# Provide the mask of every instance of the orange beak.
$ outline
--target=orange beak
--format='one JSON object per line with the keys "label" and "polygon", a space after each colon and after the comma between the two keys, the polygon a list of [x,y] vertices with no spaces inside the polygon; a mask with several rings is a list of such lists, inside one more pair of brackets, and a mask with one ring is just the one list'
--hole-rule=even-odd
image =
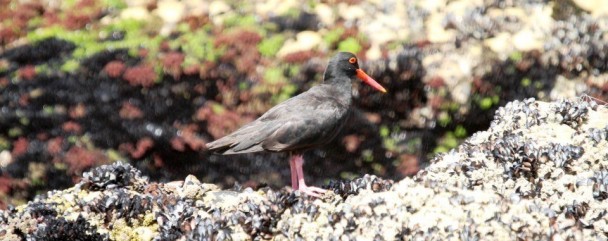
{"label": "orange beak", "polygon": [[360,79],[365,83],[376,89],[381,92],[386,93],[387,92],[385,88],[383,87],[373,79],[369,76],[362,70],[360,69],[356,69],[356,76]]}

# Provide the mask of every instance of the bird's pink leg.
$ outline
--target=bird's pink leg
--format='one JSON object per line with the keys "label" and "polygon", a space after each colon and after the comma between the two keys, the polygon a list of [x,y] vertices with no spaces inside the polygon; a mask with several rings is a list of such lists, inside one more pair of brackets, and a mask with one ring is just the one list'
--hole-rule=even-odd
{"label": "bird's pink leg", "polygon": [[[295,190],[299,190],[303,193],[305,193],[311,196],[318,197],[320,197],[324,192],[325,194],[326,190],[318,187],[310,186],[310,187],[305,184],[304,176],[302,167],[304,161],[301,154],[294,154],[292,158],[295,168],[297,176],[298,186],[299,188]],[[292,182],[293,180],[293,175],[292,177]]]}
{"label": "bird's pink leg", "polygon": [[296,169],[296,165],[295,161],[298,156],[296,155],[292,155],[290,159],[291,178],[292,187],[293,191],[298,190],[298,175]]}

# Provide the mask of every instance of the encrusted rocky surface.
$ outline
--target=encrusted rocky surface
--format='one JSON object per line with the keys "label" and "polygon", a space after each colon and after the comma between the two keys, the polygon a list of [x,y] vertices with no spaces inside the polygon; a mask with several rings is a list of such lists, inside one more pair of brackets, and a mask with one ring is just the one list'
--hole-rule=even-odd
{"label": "encrusted rocky surface", "polygon": [[241,188],[221,190],[216,185],[200,183],[193,175],[183,181],[168,183],[149,182],[139,171],[127,164],[117,163],[99,167],[84,174],[80,183],[71,188],[42,195],[25,205],[0,212],[0,240],[66,240],[77,237],[81,240],[248,240],[274,239],[279,240],[392,240],[398,239],[476,240],[606,240],[608,232],[608,126],[608,107],[584,100],[544,102],[527,99],[512,102],[498,109],[490,129],[476,133],[457,148],[433,159],[432,164],[413,178],[406,178],[395,183],[369,175],[350,181],[333,181],[325,187],[333,190],[318,200],[304,197],[285,188],[280,190]]}
{"label": "encrusted rocky surface", "polygon": [[357,54],[364,70],[389,90],[387,94],[376,93],[365,85],[354,88],[356,118],[346,124],[343,132],[324,148],[307,153],[305,170],[312,185],[320,185],[335,177],[353,178],[367,173],[394,180],[413,175],[428,165],[434,154],[451,150],[471,134],[488,128],[496,109],[511,101],[533,97],[544,102],[586,94],[605,102],[608,98],[608,7],[604,0],[410,0],[406,1],[350,0],[320,1],[274,0],[262,1],[220,0],[207,1],[189,0],[70,0],[0,0],[0,16],[0,210],[32,200],[36,194],[76,185],[83,173],[99,166],[121,160],[129,163],[156,182],[183,180],[188,173],[199,177],[201,181],[227,187],[237,182],[248,187],[270,186],[277,189],[290,181],[286,156],[258,154],[227,156],[210,155],[203,149],[206,143],[221,137],[254,119],[281,101],[306,90],[321,81],[326,61],[338,51],[349,51]]}

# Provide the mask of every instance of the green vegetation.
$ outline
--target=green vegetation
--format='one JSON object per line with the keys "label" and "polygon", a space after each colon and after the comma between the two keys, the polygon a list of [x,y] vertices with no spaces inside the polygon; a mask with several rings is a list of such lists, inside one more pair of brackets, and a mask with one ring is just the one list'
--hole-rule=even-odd
{"label": "green vegetation", "polygon": [[517,51],[510,53],[509,59],[515,63],[521,61],[523,58],[523,56],[521,52]]}
{"label": "green vegetation", "polygon": [[482,110],[487,110],[491,108],[492,106],[492,99],[489,97],[484,97],[479,101],[479,105]]}
{"label": "green vegetation", "polygon": [[108,8],[123,9],[127,7],[127,4],[122,0],[101,0],[102,5]]}
{"label": "green vegetation", "polygon": [[8,132],[9,137],[14,138],[22,135],[23,133],[22,129],[18,127],[12,127],[14,128],[10,128]]}
{"label": "green vegetation", "polygon": [[437,121],[440,126],[445,127],[451,123],[452,123],[452,119],[450,115],[446,112],[444,111],[439,114],[437,118]]}
{"label": "green vegetation", "polygon": [[359,41],[354,38],[350,37],[339,43],[338,48],[339,51],[344,51],[353,53],[357,53],[361,51],[362,50],[362,46],[360,45]]}
{"label": "green vegetation", "polygon": [[499,103],[500,99],[498,95],[494,95],[492,96],[477,96],[473,97],[474,102],[476,102],[479,107],[483,110],[488,110]]}
{"label": "green vegetation", "polygon": [[271,99],[272,105],[277,104],[289,98],[297,91],[297,87],[289,82],[284,74],[285,69],[280,67],[268,67],[264,73],[264,79],[263,84],[256,86],[259,92],[268,92],[272,95]]}
{"label": "green vegetation", "polygon": [[223,114],[226,110],[225,111],[225,107],[220,104],[216,103],[214,103],[211,105],[211,109],[214,114],[218,114],[219,115]]}
{"label": "green vegetation", "polygon": [[533,82],[528,78],[526,77],[521,80],[521,85],[524,87],[530,86],[529,85]]}
{"label": "green vegetation", "polygon": [[432,151],[436,154],[439,153],[443,153],[447,152],[451,149],[456,148],[460,143],[464,139],[467,137],[467,132],[466,130],[463,126],[459,125],[452,131],[447,132],[440,140],[436,148]]}
{"label": "green vegetation", "polygon": [[[80,30],[68,30],[61,26],[55,26],[40,28],[36,31],[28,32],[27,39],[31,42],[36,42],[47,38],[54,37],[75,43],[76,47],[72,54],[73,59],[69,60],[61,66],[61,70],[67,72],[75,71],[79,66],[79,60],[86,58],[105,50],[120,49],[130,49],[129,53],[134,56],[138,54],[139,49],[144,48],[149,51],[148,56],[155,57],[158,52],[158,47],[163,39],[162,36],[151,37],[147,34],[143,32],[146,28],[145,22],[132,19],[125,19],[102,27],[99,31],[92,31],[88,29]],[[120,32],[124,33],[124,38],[116,41],[103,41],[98,36],[108,36],[115,32]]]}
{"label": "green vegetation", "polygon": [[457,125],[454,131],[454,133],[455,137],[460,138],[465,138],[467,137],[467,133],[466,129],[461,125]]}
{"label": "green vegetation", "polygon": [[74,73],[77,69],[78,71],[79,66],[80,66],[79,62],[73,59],[70,59],[63,63],[64,64],[60,67],[61,71],[66,72]]}
{"label": "green vegetation", "polygon": [[258,50],[262,56],[267,57],[274,57],[278,51],[279,51],[283,44],[285,40],[285,36],[279,34],[268,38],[263,39],[258,45]]}
{"label": "green vegetation", "polygon": [[459,144],[460,140],[455,136],[453,132],[447,132],[440,140],[437,146],[434,150],[434,154],[443,153],[447,152],[451,149],[455,148]]}
{"label": "green vegetation", "polygon": [[0,137],[0,151],[6,150],[10,150],[11,148],[11,141],[6,139],[5,137],[1,136]]}
{"label": "green vegetation", "polygon": [[181,48],[182,52],[187,53],[184,60],[183,66],[189,66],[195,64],[199,64],[207,61],[216,62],[223,53],[225,48],[223,47],[215,47],[213,38],[204,27],[193,31],[190,31],[188,26],[188,30],[183,29],[181,35],[172,41],[169,44],[172,49],[177,49]]}
{"label": "green vegetation", "polygon": [[223,21],[223,25],[227,28],[242,27],[253,27],[257,25],[257,21],[253,15],[243,15],[235,14],[228,17]]}
{"label": "green vegetation", "polygon": [[283,69],[278,67],[270,67],[269,69],[268,67],[264,73],[264,83],[271,84],[271,85],[276,84],[284,83],[286,81],[284,76],[283,73]]}
{"label": "green vegetation", "polygon": [[344,29],[340,28],[335,28],[337,29],[333,29],[328,32],[323,36],[323,40],[326,44],[330,46],[338,42],[344,32]]}
{"label": "green vegetation", "polygon": [[281,87],[280,90],[280,92],[272,97],[272,102],[275,104],[277,104],[286,100],[293,96],[294,93],[296,92],[297,88],[295,85],[291,84],[287,84]]}

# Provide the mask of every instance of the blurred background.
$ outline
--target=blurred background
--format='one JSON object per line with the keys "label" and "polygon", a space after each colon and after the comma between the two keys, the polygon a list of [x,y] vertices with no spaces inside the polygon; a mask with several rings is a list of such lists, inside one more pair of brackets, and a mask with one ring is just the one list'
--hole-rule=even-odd
{"label": "blurred background", "polygon": [[0,208],[23,203],[49,190],[71,187],[89,168],[118,161],[129,162],[155,181],[165,182],[179,180],[191,173],[202,181],[230,188],[234,186],[282,188],[290,183],[287,155],[266,153],[226,156],[209,155],[203,145],[222,136],[253,120],[273,106],[320,83],[328,59],[339,51],[353,52],[360,58],[362,68],[389,91],[384,95],[358,82],[353,90],[355,107],[353,116],[340,135],[329,146],[306,153],[305,173],[310,184],[322,186],[331,180],[348,179],[370,174],[396,180],[413,175],[436,155],[454,148],[469,135],[489,127],[495,110],[509,101],[532,97],[546,101],[564,98],[593,98],[604,102],[608,93],[608,2],[601,0],[469,0],[451,1],[311,0],[230,1],[121,0],[17,1],[0,0],[0,101]]}

